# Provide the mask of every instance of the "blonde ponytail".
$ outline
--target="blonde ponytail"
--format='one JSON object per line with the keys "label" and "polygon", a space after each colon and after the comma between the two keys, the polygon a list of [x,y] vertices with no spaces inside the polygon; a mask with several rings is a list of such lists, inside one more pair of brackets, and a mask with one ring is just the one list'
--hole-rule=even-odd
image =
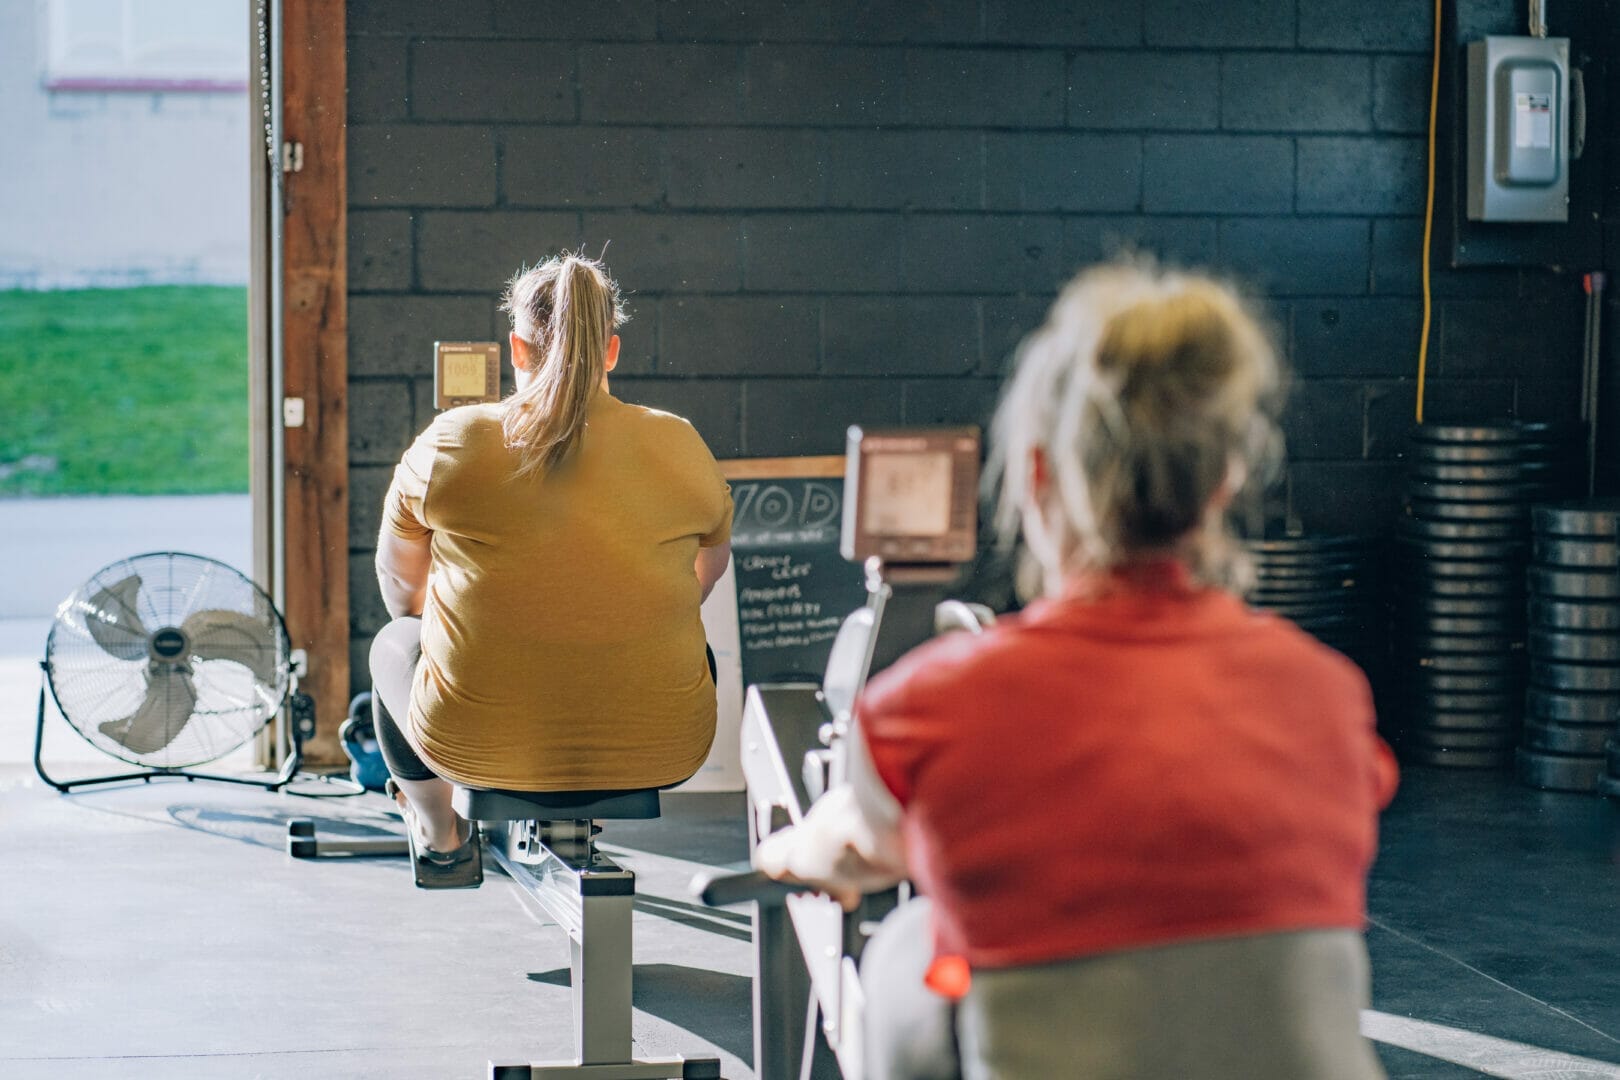
{"label": "blonde ponytail", "polygon": [[534,346],[539,362],[526,385],[502,403],[502,427],[506,445],[520,456],[519,475],[548,471],[567,459],[583,439],[588,408],[605,377],[608,342],[615,329],[626,321],[617,286],[597,261],[570,253],[519,272],[508,285],[501,308],[510,314],[514,332]]}
{"label": "blonde ponytail", "polygon": [[1021,345],[1016,371],[1005,392],[992,428],[991,479],[1000,485],[997,526],[1007,542],[1016,536],[1031,497],[1028,461],[1036,449],[1044,456],[1050,481],[1043,524],[1043,562],[1060,575],[1087,568],[1108,568],[1154,553],[1175,553],[1207,582],[1240,586],[1248,569],[1220,514],[1208,513],[1213,500],[1247,476],[1265,477],[1280,455],[1280,439],[1274,421],[1281,399],[1281,367],[1267,334],[1233,291],[1202,275],[1161,271],[1149,264],[1121,263],[1089,270],[1072,281],[1054,305],[1045,324]]}

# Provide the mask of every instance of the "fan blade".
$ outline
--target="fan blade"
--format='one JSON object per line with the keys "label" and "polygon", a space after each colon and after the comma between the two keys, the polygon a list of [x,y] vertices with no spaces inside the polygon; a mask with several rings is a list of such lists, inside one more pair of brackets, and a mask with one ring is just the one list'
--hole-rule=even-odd
{"label": "fan blade", "polygon": [[226,609],[196,611],[184,620],[180,629],[191,642],[191,656],[201,660],[229,660],[247,667],[262,684],[274,687],[278,681],[278,659],[277,638],[273,628],[260,618]]}
{"label": "fan blade", "polygon": [[143,581],[136,575],[130,575],[116,583],[98,590],[87,602],[83,612],[87,629],[96,643],[105,651],[120,660],[139,661],[148,659],[148,633],[136,611],[136,598]]}
{"label": "fan blade", "polygon": [[197,697],[190,673],[183,668],[164,665],[152,665],[148,670],[148,685],[145,699],[135,713],[123,719],[104,722],[99,727],[100,732],[136,754],[150,754],[167,747],[179,734],[191,717]]}

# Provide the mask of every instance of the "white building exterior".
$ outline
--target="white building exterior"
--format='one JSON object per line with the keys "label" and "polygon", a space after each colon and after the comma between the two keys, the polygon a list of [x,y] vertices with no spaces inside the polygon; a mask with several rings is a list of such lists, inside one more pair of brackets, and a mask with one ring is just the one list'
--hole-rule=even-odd
{"label": "white building exterior", "polygon": [[170,283],[245,284],[249,265],[249,154],[263,151],[263,135],[254,140],[249,97],[251,0],[0,0],[0,270],[0,287],[37,289]]}

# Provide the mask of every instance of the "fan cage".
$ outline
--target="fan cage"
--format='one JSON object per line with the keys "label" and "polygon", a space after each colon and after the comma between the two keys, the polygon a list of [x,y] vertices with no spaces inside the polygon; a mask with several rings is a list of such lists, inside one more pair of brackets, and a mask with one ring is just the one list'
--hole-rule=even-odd
{"label": "fan cage", "polygon": [[[59,606],[46,641],[45,671],[52,696],[65,721],[86,741],[113,758],[147,768],[175,771],[215,760],[247,743],[279,712],[291,688],[290,643],[284,623],[273,602],[257,585],[229,565],[206,557],[175,552],[149,552],[104,566]],[[160,749],[139,753],[100,729],[130,717],[153,692],[162,699],[180,691],[179,679],[188,680],[197,697],[181,727]],[[215,612],[231,613],[211,620],[245,618],[258,636],[246,644],[238,632],[227,649],[248,656],[253,665],[207,653],[223,648],[218,630],[202,632],[172,661],[130,656],[161,631],[179,627],[193,616],[207,624]],[[105,637],[108,625],[132,620],[145,634],[121,629],[119,656],[96,640],[91,621]],[[133,606],[97,604],[133,576],[140,579]],[[184,668],[183,678],[170,669]]]}

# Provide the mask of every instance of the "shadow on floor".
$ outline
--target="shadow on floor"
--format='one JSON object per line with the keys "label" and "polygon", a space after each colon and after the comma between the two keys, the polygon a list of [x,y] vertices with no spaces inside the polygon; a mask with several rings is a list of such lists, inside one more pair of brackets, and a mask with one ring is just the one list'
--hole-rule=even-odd
{"label": "shadow on floor", "polygon": [[[690,1032],[747,1062],[752,1060],[752,981],[749,977],[666,963],[635,965],[633,983],[633,1007]],[[528,974],[529,981],[564,987],[569,985],[568,969]]]}

